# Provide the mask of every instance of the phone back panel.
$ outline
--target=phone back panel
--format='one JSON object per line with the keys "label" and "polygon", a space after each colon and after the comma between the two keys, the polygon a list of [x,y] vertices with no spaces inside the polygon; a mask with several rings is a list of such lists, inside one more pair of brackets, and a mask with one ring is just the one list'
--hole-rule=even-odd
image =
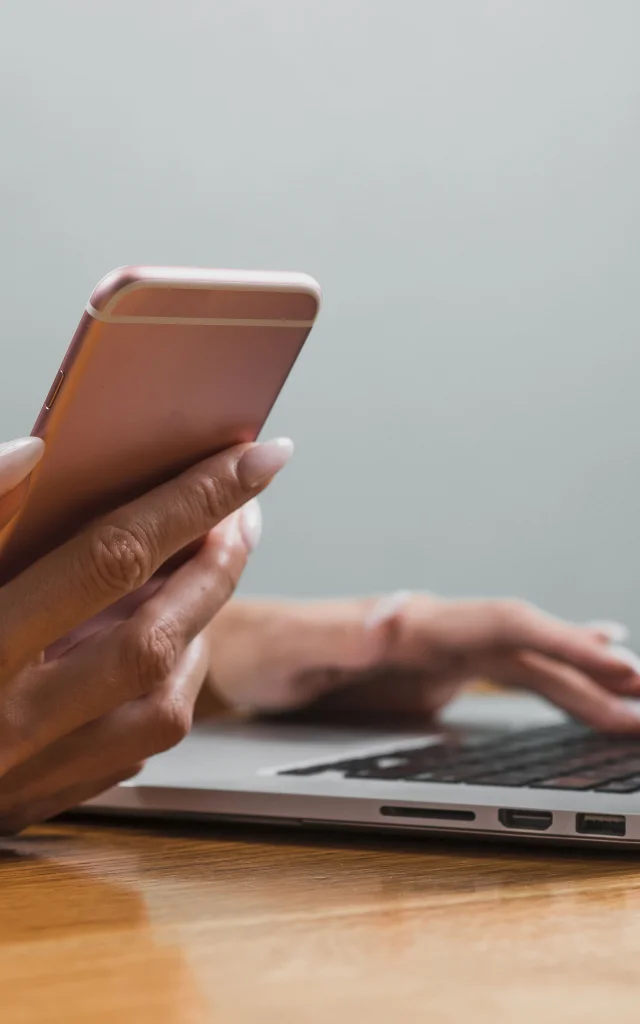
{"label": "phone back panel", "polygon": [[135,497],[204,458],[234,444],[256,439],[309,333],[320,304],[318,284],[306,275],[192,270],[140,267],[117,270],[104,279],[94,292],[32,433],[46,440],[46,453],[31,478],[28,495],[19,515],[0,536],[0,584],[74,534],[91,519]]}

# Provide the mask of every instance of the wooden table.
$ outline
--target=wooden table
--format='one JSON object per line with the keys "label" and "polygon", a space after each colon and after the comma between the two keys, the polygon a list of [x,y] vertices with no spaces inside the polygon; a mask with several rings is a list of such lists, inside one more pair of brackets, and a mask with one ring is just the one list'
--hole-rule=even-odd
{"label": "wooden table", "polygon": [[225,830],[195,826],[151,829],[94,825],[50,825],[0,843],[0,1022],[155,1024],[295,1022],[475,1022],[636,1022],[640,1017],[640,860],[632,855],[427,842]]}

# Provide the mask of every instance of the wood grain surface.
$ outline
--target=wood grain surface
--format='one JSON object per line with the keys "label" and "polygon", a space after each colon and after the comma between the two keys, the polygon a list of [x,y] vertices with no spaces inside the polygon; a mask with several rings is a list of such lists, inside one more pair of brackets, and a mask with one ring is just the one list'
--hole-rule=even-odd
{"label": "wood grain surface", "polygon": [[446,843],[431,841],[229,830],[200,826],[141,828],[120,825],[72,824],[36,828],[20,838],[0,841],[0,1022],[9,1023],[127,1022],[163,1024],[273,1022],[474,1022],[637,1021],[640,1017],[640,865],[634,855]]}

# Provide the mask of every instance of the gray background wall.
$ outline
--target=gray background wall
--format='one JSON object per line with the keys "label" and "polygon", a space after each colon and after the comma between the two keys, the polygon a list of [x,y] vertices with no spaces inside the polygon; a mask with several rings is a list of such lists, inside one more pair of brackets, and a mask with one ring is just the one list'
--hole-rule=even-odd
{"label": "gray background wall", "polygon": [[306,595],[407,587],[454,593],[519,593],[569,617],[617,616],[640,628],[639,248],[640,230],[640,5],[634,0],[271,0],[54,0],[4,0],[0,6],[0,271],[2,367],[0,437],[27,432],[93,283],[107,269],[129,261],[304,269],[318,276],[327,295],[323,318],[271,421],[270,433],[290,433],[299,445],[296,460],[265,502],[266,538],[246,577],[245,590]]}

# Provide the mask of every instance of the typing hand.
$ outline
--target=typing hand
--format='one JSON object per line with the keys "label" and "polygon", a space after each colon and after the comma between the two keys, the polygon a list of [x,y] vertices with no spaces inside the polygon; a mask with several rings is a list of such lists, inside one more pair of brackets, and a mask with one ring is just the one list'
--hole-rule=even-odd
{"label": "typing hand", "polygon": [[640,695],[640,676],[623,651],[609,647],[612,629],[573,625],[559,620],[523,602],[507,600],[446,600],[424,595],[397,594],[388,598],[315,603],[233,602],[212,625],[212,685],[231,704],[267,712],[302,710],[327,716],[430,716],[450,700],[464,684],[481,678],[536,691],[584,722],[607,731],[640,732],[640,715],[621,698]]}

